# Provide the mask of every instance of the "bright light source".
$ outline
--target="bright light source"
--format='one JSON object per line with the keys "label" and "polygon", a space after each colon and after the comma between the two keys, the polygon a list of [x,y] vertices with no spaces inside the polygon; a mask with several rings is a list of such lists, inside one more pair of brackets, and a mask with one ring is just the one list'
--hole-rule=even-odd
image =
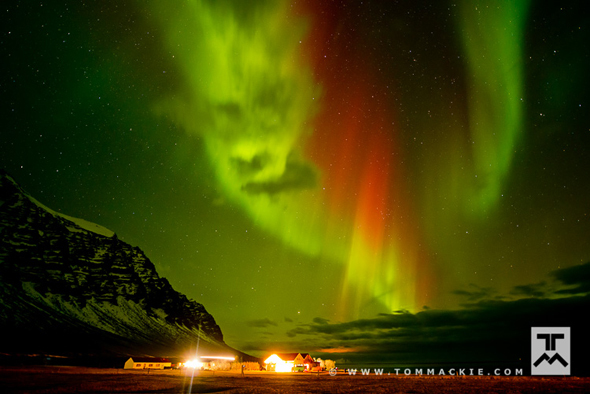
{"label": "bright light source", "polygon": [[269,364],[274,363],[283,362],[283,361],[280,357],[275,354],[272,355],[264,361],[265,364]]}
{"label": "bright light source", "polygon": [[280,357],[275,354],[273,354],[263,362],[266,364],[275,364],[274,371],[277,372],[292,372],[294,365],[293,361],[283,361]]}
{"label": "bright light source", "polygon": [[294,365],[292,361],[290,362],[280,361],[282,362],[276,363],[275,367],[275,371],[278,372],[292,372]]}
{"label": "bright light source", "polygon": [[199,369],[203,367],[203,364],[204,363],[193,360],[189,360],[185,362],[184,365],[187,368],[199,368]]}

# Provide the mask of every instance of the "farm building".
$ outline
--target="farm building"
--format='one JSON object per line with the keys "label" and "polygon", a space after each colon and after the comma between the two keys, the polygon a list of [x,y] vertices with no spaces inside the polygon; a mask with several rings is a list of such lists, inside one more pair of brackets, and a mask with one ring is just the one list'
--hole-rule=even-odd
{"label": "farm building", "polygon": [[319,367],[319,363],[315,362],[311,356],[307,353],[277,353],[272,355],[265,360],[266,370],[268,371],[283,372],[297,372],[310,371],[315,368]]}
{"label": "farm building", "polygon": [[168,359],[162,358],[145,358],[137,357],[135,358],[131,357],[125,362],[124,369],[162,369],[171,367],[171,363]]}

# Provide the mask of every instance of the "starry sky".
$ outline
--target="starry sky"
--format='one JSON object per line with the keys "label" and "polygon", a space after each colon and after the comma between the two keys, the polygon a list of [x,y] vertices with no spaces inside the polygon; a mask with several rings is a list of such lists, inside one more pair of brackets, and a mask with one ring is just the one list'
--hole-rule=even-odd
{"label": "starry sky", "polygon": [[35,198],[55,210],[98,223],[116,232],[120,239],[142,248],[175,289],[204,304],[220,325],[229,345],[258,356],[270,351],[333,352],[346,359],[363,352],[374,359],[379,350],[408,355],[422,352],[418,338],[455,341],[476,327],[491,327],[496,316],[518,316],[524,331],[543,315],[547,324],[559,326],[570,320],[564,313],[588,304],[590,276],[590,215],[589,18],[581,2],[533,1],[240,1],[16,1],[3,7],[0,48],[2,132],[0,164]]}

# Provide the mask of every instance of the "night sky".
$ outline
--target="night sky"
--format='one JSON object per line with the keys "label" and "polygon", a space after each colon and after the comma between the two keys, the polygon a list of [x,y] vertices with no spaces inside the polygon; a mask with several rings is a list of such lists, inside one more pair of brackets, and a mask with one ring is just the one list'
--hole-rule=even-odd
{"label": "night sky", "polygon": [[14,1],[1,7],[1,116],[0,163],[30,194],[52,209],[106,226],[124,241],[141,248],[176,289],[203,304],[219,323],[229,345],[258,356],[269,350],[317,352],[331,348],[347,359],[347,351],[375,353],[384,344],[395,353],[398,333],[433,332],[453,320],[453,327],[473,327],[500,312],[523,316],[522,327],[535,324],[534,311],[563,311],[586,300],[590,289],[590,99],[590,20],[584,2],[516,1],[161,1]]}

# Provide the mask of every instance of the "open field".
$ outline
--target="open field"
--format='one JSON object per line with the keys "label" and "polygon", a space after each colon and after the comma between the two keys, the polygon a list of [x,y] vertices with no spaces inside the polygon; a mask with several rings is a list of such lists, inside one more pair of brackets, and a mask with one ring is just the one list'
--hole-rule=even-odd
{"label": "open field", "polygon": [[217,392],[248,393],[308,392],[323,393],[385,392],[400,393],[527,393],[535,392],[556,393],[584,393],[590,391],[590,378],[562,377],[547,378],[535,377],[452,377],[425,376],[419,377],[393,376],[349,376],[340,372],[336,377],[325,373],[319,375],[302,373],[294,374],[282,374],[262,372],[247,372],[244,376],[234,372],[220,372],[200,371],[192,377],[190,372],[174,370],[159,371],[153,370],[132,371],[120,369],[106,369],[75,367],[53,367],[0,367],[0,392],[5,393],[188,393],[213,393]]}

